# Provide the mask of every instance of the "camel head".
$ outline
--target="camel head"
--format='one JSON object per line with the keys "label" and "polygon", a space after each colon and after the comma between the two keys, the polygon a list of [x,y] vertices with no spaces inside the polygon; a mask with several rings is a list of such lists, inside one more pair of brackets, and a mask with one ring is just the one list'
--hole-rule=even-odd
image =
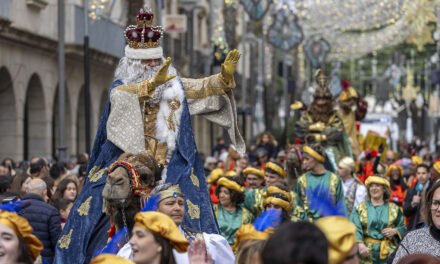
{"label": "camel head", "polygon": [[148,194],[150,190],[154,187],[157,181],[160,180],[160,171],[154,158],[146,153],[139,153],[137,154],[125,153],[120,156],[118,160],[109,167],[105,185],[102,194],[104,199],[108,202],[110,206],[119,207],[127,207],[131,202],[133,198]]}

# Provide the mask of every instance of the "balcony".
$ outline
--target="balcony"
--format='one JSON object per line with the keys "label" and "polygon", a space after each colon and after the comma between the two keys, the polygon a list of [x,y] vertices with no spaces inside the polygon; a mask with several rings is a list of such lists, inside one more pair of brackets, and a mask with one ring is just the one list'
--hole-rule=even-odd
{"label": "balcony", "polygon": [[[89,19],[89,41],[91,49],[118,58],[122,57],[124,54],[125,40],[123,36],[124,28],[120,25],[106,18],[101,18],[103,19],[92,21],[94,20]],[[82,46],[84,39],[84,12],[83,8],[75,5],[66,6],[66,45],[75,45]],[[73,27],[69,26],[69,23],[74,25]]]}

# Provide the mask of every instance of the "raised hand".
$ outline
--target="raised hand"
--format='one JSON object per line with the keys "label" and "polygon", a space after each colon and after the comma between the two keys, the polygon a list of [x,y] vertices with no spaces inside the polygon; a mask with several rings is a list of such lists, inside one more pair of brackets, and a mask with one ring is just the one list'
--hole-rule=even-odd
{"label": "raised hand", "polygon": [[190,264],[211,264],[214,262],[213,261],[209,253],[207,253],[207,249],[204,241],[197,239],[191,243],[191,244],[188,250],[188,252],[189,260]]}
{"label": "raised hand", "polygon": [[140,97],[149,97],[153,95],[156,88],[157,87],[163,84],[176,77],[175,74],[168,75],[168,69],[171,63],[171,59],[172,58],[168,57],[162,66],[155,75],[154,75],[152,79],[143,81],[137,84],[133,85],[124,85],[117,87],[118,90],[125,91],[131,93],[136,94]]}
{"label": "raised hand", "polygon": [[240,58],[241,54],[240,53],[236,48],[228,53],[226,58],[224,62],[221,66],[221,74],[223,78],[223,79],[227,84],[231,83],[234,79],[235,68],[237,63]]}
{"label": "raised hand", "polygon": [[154,87],[154,88],[167,82],[172,79],[176,77],[176,75],[174,74],[168,75],[168,69],[171,63],[171,59],[172,58],[168,57],[163,65],[159,70],[154,76],[151,80],[150,82]]}
{"label": "raised hand", "polygon": [[153,77],[151,80],[148,80],[144,82],[140,83],[139,88],[137,93],[139,97],[150,97],[153,95],[156,88],[157,87],[163,84],[176,77],[176,75],[174,74],[168,75],[168,69],[171,63],[171,59],[169,56],[165,61],[161,68],[158,71]]}

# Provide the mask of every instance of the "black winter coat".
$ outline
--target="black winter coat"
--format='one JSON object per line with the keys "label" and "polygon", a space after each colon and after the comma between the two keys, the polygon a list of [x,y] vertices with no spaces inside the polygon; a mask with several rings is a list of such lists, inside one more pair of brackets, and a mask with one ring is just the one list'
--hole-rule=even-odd
{"label": "black winter coat", "polygon": [[[403,206],[403,212],[405,216],[409,218],[409,222],[407,226],[407,228],[408,232],[417,229],[421,227],[423,227],[423,222],[421,216],[421,203],[418,205],[414,207],[411,204],[412,200],[415,195],[417,195],[416,187],[415,187],[408,189],[405,200]],[[430,180],[427,184],[428,184],[427,189],[420,193],[418,194],[422,196],[423,201],[423,197],[432,185]]]}
{"label": "black winter coat", "polygon": [[20,215],[27,219],[33,229],[33,233],[38,237],[43,244],[44,248],[41,253],[41,256],[48,262],[52,264],[55,252],[55,247],[61,232],[61,219],[58,210],[44,201],[43,198],[35,194],[26,194],[22,200],[28,205],[20,211]]}

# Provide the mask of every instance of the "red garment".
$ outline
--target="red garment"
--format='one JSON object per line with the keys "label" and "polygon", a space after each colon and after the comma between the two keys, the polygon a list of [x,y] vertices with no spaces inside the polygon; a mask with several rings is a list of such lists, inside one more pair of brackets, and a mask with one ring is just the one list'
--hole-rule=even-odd
{"label": "red garment", "polygon": [[228,165],[227,171],[234,171],[234,170],[236,166],[236,163],[233,159]]}
{"label": "red garment", "polygon": [[394,190],[391,190],[391,192],[390,201],[400,206],[402,205],[405,199],[405,192],[402,187],[403,186],[397,185]]}
{"label": "red garment", "polygon": [[209,189],[211,201],[213,204],[217,204],[219,203],[219,199],[217,195],[216,194],[216,187],[215,185],[211,185]]}
{"label": "red garment", "polygon": [[412,180],[409,184],[408,182],[408,188],[414,188],[417,184],[417,177],[415,176],[413,176]]}
{"label": "red garment", "polygon": [[373,163],[372,161],[368,160],[367,160],[364,165],[363,168],[363,172],[359,177],[359,181],[360,179],[362,183],[365,183],[366,179],[370,176],[374,176]]}

